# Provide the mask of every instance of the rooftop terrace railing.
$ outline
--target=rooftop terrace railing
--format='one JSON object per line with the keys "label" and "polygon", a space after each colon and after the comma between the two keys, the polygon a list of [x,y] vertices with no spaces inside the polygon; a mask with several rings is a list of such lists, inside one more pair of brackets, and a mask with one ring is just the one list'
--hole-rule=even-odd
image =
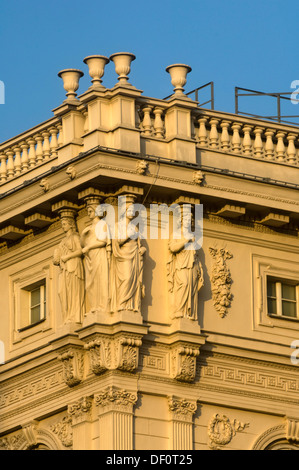
{"label": "rooftop terrace railing", "polygon": [[4,183],[50,160],[57,158],[57,151],[62,142],[62,127],[58,118],[55,117],[13,138],[8,140],[0,145],[0,183]]}
{"label": "rooftop terrace railing", "polygon": [[[295,119],[299,118],[299,115],[290,114],[288,115],[282,115],[282,106],[283,102],[290,102],[293,104],[298,104],[299,100],[294,97],[294,92],[283,92],[267,93],[249,89],[237,87],[235,87],[235,114],[240,114],[261,119],[277,121],[277,122],[282,123],[290,124],[299,126],[299,121],[297,122],[288,121],[285,119]],[[239,108],[239,97],[270,97],[275,99],[276,103],[276,115],[265,115],[251,114],[247,112],[241,111]],[[292,95],[292,98],[288,97]],[[242,92],[247,92],[245,93],[239,93]]]}

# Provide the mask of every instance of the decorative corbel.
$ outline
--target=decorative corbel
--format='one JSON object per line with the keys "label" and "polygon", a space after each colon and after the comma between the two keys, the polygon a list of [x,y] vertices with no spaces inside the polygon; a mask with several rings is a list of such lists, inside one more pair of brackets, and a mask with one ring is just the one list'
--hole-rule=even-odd
{"label": "decorative corbel", "polygon": [[115,340],[115,344],[116,352],[115,357],[117,358],[115,368],[129,372],[134,372],[138,368],[139,350],[140,346],[142,345],[141,336],[131,336],[129,337],[125,336]]}
{"label": "decorative corbel", "polygon": [[171,352],[171,377],[181,382],[186,382],[190,383],[194,381],[196,376],[196,360],[200,353],[198,348],[193,345],[180,344],[174,347]]}
{"label": "decorative corbel", "polygon": [[92,372],[96,375],[101,375],[106,371],[111,368],[112,356],[112,344],[110,339],[106,336],[98,336],[97,338],[85,344],[84,348],[88,351],[88,354],[90,362],[90,367]]}
{"label": "decorative corbel", "polygon": [[62,361],[63,369],[63,375],[65,383],[70,387],[73,387],[81,383],[83,379],[84,371],[84,357],[83,353],[79,350],[72,348],[70,348],[58,356],[58,360]]}

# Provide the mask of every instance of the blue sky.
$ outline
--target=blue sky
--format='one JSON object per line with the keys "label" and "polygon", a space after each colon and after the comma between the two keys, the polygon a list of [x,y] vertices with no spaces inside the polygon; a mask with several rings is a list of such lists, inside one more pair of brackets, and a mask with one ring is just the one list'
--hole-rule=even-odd
{"label": "blue sky", "polygon": [[[87,67],[83,62],[84,57],[93,54],[111,55],[116,52],[127,51],[136,54],[129,80],[147,96],[162,98],[172,93],[171,77],[164,71],[167,66],[174,63],[186,63],[193,68],[188,77],[186,92],[210,81],[215,82],[215,109],[234,113],[234,86],[269,92],[277,91],[282,92],[293,91],[290,87],[292,81],[299,79],[298,28],[299,0],[153,0],[146,2],[139,0],[116,0],[109,2],[85,0],[25,0],[0,0],[1,23],[0,28],[0,80],[5,83],[5,104],[0,106],[0,143],[53,116],[52,110],[63,101],[65,96],[62,81],[56,74],[63,68],[80,68],[85,74],[80,83],[79,95],[91,85]],[[118,80],[111,62],[106,68],[103,84],[111,88]],[[299,114],[299,106],[291,105],[290,113]],[[275,104],[269,104],[269,113],[275,113]],[[245,101],[244,109],[250,111]],[[256,112],[260,112],[256,103]]]}

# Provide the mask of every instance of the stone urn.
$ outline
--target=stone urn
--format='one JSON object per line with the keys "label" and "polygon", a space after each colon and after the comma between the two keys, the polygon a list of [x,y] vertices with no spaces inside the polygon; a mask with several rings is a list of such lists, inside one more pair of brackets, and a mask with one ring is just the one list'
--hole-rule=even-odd
{"label": "stone urn", "polygon": [[81,70],[75,69],[66,69],[59,72],[58,75],[63,81],[63,86],[67,93],[66,92],[67,100],[65,101],[71,101],[76,100],[76,95],[77,97],[76,91],[78,90],[79,86],[79,81],[82,76],[84,76],[84,74]]}
{"label": "stone urn", "polygon": [[171,82],[174,87],[174,94],[177,95],[183,95],[184,90],[183,86],[184,87],[187,81],[187,74],[192,71],[191,67],[185,64],[174,64],[167,67],[166,70],[170,75],[171,77]]}
{"label": "stone urn", "polygon": [[92,88],[105,88],[103,87],[101,78],[102,78],[104,74],[105,66],[111,61],[106,56],[100,55],[92,55],[85,58],[84,58],[83,62],[88,66],[89,70],[89,75],[91,76],[92,80]]}
{"label": "stone urn", "polygon": [[135,55],[131,53],[123,52],[119,52],[121,53],[115,53],[110,56],[110,60],[114,62],[115,68],[115,70],[118,75],[118,80],[120,85],[130,85],[128,81],[128,74],[130,73],[131,67],[131,62],[136,59]]}

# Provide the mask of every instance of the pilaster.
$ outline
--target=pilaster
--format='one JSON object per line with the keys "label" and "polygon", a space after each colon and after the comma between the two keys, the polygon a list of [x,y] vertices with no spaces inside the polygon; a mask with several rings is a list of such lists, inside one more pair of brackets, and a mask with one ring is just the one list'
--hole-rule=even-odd
{"label": "pilaster", "polygon": [[169,409],[171,417],[170,426],[171,424],[170,435],[170,450],[193,450],[193,417],[197,409],[197,405],[196,401],[190,401],[182,398],[171,396],[168,399]]}
{"label": "pilaster", "polygon": [[68,411],[69,415],[72,419],[73,441],[73,450],[92,450],[92,407],[93,401],[91,397],[84,397],[76,402],[68,406]]}
{"label": "pilaster", "polygon": [[98,408],[99,425],[100,435],[100,450],[133,450],[133,408],[137,401],[137,394],[138,393],[120,389],[112,386],[95,395],[95,403]]}

